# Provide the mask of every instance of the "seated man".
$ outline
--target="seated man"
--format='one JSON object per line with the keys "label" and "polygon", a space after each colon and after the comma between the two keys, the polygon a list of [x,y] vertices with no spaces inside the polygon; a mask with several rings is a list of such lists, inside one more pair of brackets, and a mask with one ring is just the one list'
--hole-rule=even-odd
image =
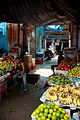
{"label": "seated man", "polygon": [[23,62],[21,62],[19,57],[17,57],[16,60],[13,73],[14,73],[13,78],[15,85],[17,85],[17,79],[20,78],[21,79],[22,77],[23,80],[24,90],[27,94],[28,92],[28,90],[26,78],[26,74],[25,67]]}

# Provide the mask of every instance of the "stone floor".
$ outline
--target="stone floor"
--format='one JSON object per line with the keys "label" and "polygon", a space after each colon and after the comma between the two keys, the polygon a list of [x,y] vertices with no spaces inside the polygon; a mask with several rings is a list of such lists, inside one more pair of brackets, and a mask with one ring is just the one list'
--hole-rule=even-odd
{"label": "stone floor", "polygon": [[51,65],[56,65],[57,64],[58,56],[54,57],[56,58],[50,58],[52,59],[48,61],[44,61],[44,63],[42,64],[37,64],[36,69],[32,70],[29,74],[38,74],[42,76],[48,77],[53,74],[53,71],[51,69]]}
{"label": "stone floor", "polygon": [[[29,94],[24,94],[22,87],[20,87],[12,89],[11,93],[10,94],[7,98],[7,99],[2,101],[0,104],[0,120],[31,120],[31,114],[34,110],[41,102],[40,103],[40,98],[45,90],[48,88],[46,87],[45,89],[41,89],[37,88],[33,85],[32,84],[28,84],[30,92]],[[13,108],[17,110],[14,112],[10,112],[10,108],[11,109]]]}

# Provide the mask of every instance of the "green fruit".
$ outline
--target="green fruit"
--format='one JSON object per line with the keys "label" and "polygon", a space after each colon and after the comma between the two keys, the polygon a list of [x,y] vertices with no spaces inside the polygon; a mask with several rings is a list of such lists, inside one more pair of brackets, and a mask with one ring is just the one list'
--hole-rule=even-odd
{"label": "green fruit", "polygon": [[56,112],[53,112],[53,116],[57,115],[56,114]]}
{"label": "green fruit", "polygon": [[43,112],[45,110],[42,108],[41,107],[40,112]]}
{"label": "green fruit", "polygon": [[53,106],[55,106],[55,103],[53,102],[50,104]]}
{"label": "green fruit", "polygon": [[54,109],[54,113],[55,112],[58,110],[54,107],[53,111]]}
{"label": "green fruit", "polygon": [[52,114],[48,114],[48,118],[51,118],[52,116]]}
{"label": "green fruit", "polygon": [[56,117],[57,116],[52,116],[52,120],[57,120]]}
{"label": "green fruit", "polygon": [[62,114],[65,114],[67,112],[64,110],[62,110]]}
{"label": "green fruit", "polygon": [[46,117],[43,115],[41,118],[41,120],[46,120]]}
{"label": "green fruit", "polygon": [[46,120],[50,120],[48,117]]}
{"label": "green fruit", "polygon": [[53,113],[53,109],[49,109],[49,112],[50,114]]}
{"label": "green fruit", "polygon": [[47,105],[46,101],[43,105]]}
{"label": "green fruit", "polygon": [[37,120],[41,120],[40,116]]}
{"label": "green fruit", "polygon": [[63,114],[60,114],[60,117],[61,119],[65,117],[64,116]]}
{"label": "green fruit", "polygon": [[58,109],[60,107],[57,105],[55,105],[55,108]]}
{"label": "green fruit", "polygon": [[39,115],[37,114],[36,113],[35,118],[38,119]]}
{"label": "green fruit", "polygon": [[43,117],[43,113],[39,113],[40,118],[42,115]]}
{"label": "green fruit", "polygon": [[68,120],[69,118],[66,116],[64,116],[64,120]]}
{"label": "green fruit", "polygon": [[56,111],[60,114],[61,114],[60,111]]}
{"label": "green fruit", "polygon": [[64,83],[67,84],[67,82]]}
{"label": "green fruit", "polygon": [[44,116],[47,117],[49,115],[46,113],[44,113]]}
{"label": "green fruit", "polygon": [[33,116],[37,115],[36,114],[35,110],[33,113]]}
{"label": "green fruit", "polygon": [[63,109],[61,108],[58,109],[61,113]]}
{"label": "green fruit", "polygon": [[48,113],[48,110],[47,107],[44,111],[44,113]]}
{"label": "green fruit", "polygon": [[50,103],[49,105],[48,103],[47,108],[50,109],[51,107]]}
{"label": "green fruit", "polygon": [[56,112],[56,117],[60,117],[60,113],[58,112]]}
{"label": "green fruit", "polygon": [[54,106],[51,105],[51,109],[54,109]]}
{"label": "green fruit", "polygon": [[45,103],[43,107],[44,109],[48,107],[47,106]]}

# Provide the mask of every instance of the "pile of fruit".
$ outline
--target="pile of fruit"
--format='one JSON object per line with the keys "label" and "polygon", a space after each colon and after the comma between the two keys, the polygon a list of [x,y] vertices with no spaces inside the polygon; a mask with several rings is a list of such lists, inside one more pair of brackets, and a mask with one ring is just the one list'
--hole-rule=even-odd
{"label": "pile of fruit", "polygon": [[68,58],[69,59],[66,59],[62,60],[58,68],[56,69],[59,70],[67,71],[71,69],[71,66],[73,66],[77,63],[73,60]]}
{"label": "pile of fruit", "polygon": [[70,116],[68,112],[67,114],[66,111],[58,106],[57,104],[56,106],[54,102],[53,102],[50,104],[44,103],[38,106],[38,107],[33,113],[33,117],[34,115],[36,119],[39,120],[69,120]]}
{"label": "pile of fruit", "polygon": [[6,74],[8,72],[6,71],[0,70],[0,77]]}
{"label": "pile of fruit", "polygon": [[80,106],[80,96],[79,98],[75,98],[74,101],[73,101],[76,106]]}
{"label": "pile of fruit", "polygon": [[2,60],[0,61],[2,62],[6,62],[12,65],[13,65],[15,61],[13,57],[14,56],[9,55],[11,56],[4,56]]}
{"label": "pile of fruit", "polygon": [[67,76],[71,77],[75,77],[74,78],[78,76],[80,77],[80,66],[76,66],[72,69],[71,69],[67,75]]}
{"label": "pile of fruit", "polygon": [[74,85],[69,85],[69,84],[65,86],[60,85],[59,87],[59,85],[51,87],[49,89],[46,94],[46,98],[47,100],[53,102],[51,101],[55,101],[59,100],[60,103],[66,105],[71,105],[69,104],[74,103],[75,106],[80,106],[80,88],[75,87]]}
{"label": "pile of fruit", "polygon": [[10,64],[6,62],[1,62],[0,65],[0,69],[2,70],[11,69],[12,68],[11,64]]}
{"label": "pile of fruit", "polygon": [[49,77],[49,82],[53,84],[60,85],[72,84],[71,83],[71,82],[68,77],[66,77],[63,75],[57,75]]}
{"label": "pile of fruit", "polygon": [[67,71],[71,69],[71,66],[70,65],[65,63],[66,64],[61,63],[57,69],[58,70],[60,70]]}

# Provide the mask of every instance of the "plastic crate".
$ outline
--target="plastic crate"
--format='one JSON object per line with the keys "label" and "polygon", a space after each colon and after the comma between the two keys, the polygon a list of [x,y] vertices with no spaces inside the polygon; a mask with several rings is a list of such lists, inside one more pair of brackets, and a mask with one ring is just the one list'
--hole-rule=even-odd
{"label": "plastic crate", "polygon": [[36,64],[43,64],[43,60],[41,61],[36,61]]}

